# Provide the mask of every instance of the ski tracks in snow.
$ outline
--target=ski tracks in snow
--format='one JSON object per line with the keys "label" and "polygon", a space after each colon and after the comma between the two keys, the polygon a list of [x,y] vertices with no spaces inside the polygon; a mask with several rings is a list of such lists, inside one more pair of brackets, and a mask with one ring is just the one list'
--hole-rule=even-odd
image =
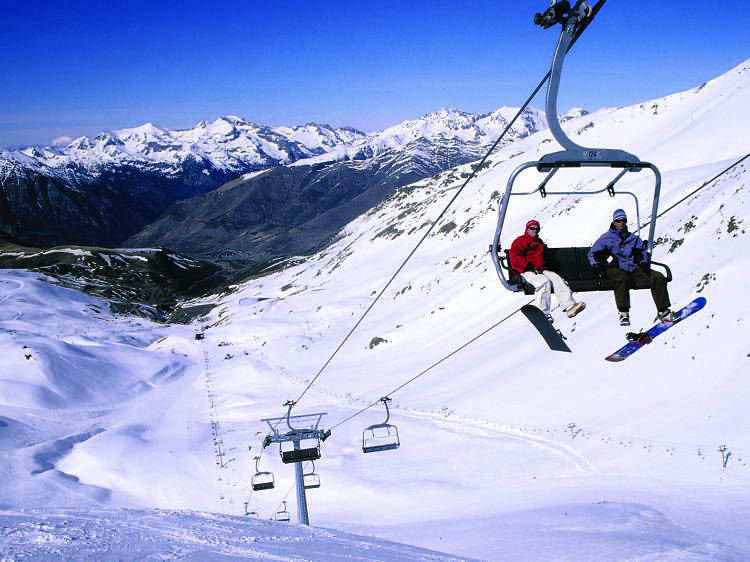
{"label": "ski tracks in snow", "polygon": [[470,433],[474,435],[493,438],[503,438],[520,441],[532,446],[551,452],[562,457],[573,464],[579,472],[596,472],[594,466],[582,455],[571,447],[554,440],[532,435],[515,428],[491,422],[463,417],[457,417],[451,420],[447,418],[431,412],[410,411],[400,411],[395,411],[400,415],[429,420],[433,423],[451,431]]}
{"label": "ski tracks in snow", "polygon": [[[576,470],[580,472],[597,472],[594,466],[581,454],[572,447],[551,439],[533,435],[513,427],[488,421],[459,416],[450,419],[435,413],[413,409],[391,408],[391,415],[424,420],[453,432],[463,432],[483,437],[502,438],[519,441],[552,453],[561,457],[575,466]],[[344,398],[339,394],[317,388],[310,388],[314,393],[328,401],[333,402],[347,409],[354,409],[350,399]],[[261,355],[259,360],[266,364],[269,368],[281,373],[287,379],[305,388],[309,382],[290,373],[282,367],[273,365],[269,362],[268,357]]]}

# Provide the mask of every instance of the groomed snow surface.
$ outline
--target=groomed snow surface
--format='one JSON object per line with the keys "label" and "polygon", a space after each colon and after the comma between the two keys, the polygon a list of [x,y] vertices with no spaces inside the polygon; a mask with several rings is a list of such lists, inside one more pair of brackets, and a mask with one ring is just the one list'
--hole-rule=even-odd
{"label": "groomed snow surface", "polygon": [[[531,299],[502,289],[486,251],[495,229],[498,196],[515,166],[556,149],[545,131],[498,150],[308,391],[309,384],[468,175],[468,165],[422,181],[349,224],[335,244],[294,268],[234,287],[231,292],[193,303],[215,305],[211,313],[191,326],[166,326],[109,314],[107,304],[22,271],[0,271],[0,524],[0,560],[114,559],[441,560],[750,560],[750,468],[747,275],[750,269],[747,227],[748,159],[688,196],[747,153],[750,125],[746,105],[750,75],[747,63],[691,92],[566,121],[566,131],[583,146],[618,146],[658,165],[663,175],[655,259],[669,264],[675,276],[669,290],[675,306],[704,295],[708,306],[621,364],[604,361],[624,340],[610,293],[580,293],[588,308],[572,321],[554,308],[555,325],[565,333],[573,354],[551,352],[517,310]],[[542,237],[552,246],[588,245],[607,228],[613,209],[623,207],[636,227],[634,198],[632,196],[514,197],[500,242],[505,249],[532,216],[542,222]],[[284,415],[283,402],[300,399],[292,414],[327,412],[322,425],[333,430],[314,466],[322,487],[306,491],[312,528],[271,520],[284,506],[297,521],[292,465],[282,465],[276,445],[261,449],[269,427],[260,419]],[[385,418],[382,406],[365,407],[391,395],[391,423],[397,425],[402,444],[396,451],[362,454],[362,429]],[[613,171],[564,170],[554,177],[547,189],[596,190],[612,178]],[[643,223],[651,207],[653,177],[645,172],[625,176],[617,188],[637,194]],[[655,311],[648,291],[633,292],[632,330],[651,326]],[[275,489],[253,492],[250,483],[258,454],[260,469],[274,472]],[[518,187],[534,189],[540,177],[529,171]]]}

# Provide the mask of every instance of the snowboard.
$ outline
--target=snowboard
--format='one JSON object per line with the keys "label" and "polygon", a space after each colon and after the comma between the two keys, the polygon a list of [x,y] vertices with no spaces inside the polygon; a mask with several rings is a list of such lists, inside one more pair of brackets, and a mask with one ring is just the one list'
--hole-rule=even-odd
{"label": "snowboard", "polygon": [[619,362],[624,360],[652,341],[657,336],[696,312],[702,309],[706,303],[705,297],[699,297],[677,312],[680,318],[679,322],[670,322],[660,321],[645,333],[649,338],[643,338],[643,342],[630,342],[604,359],[611,362]]}
{"label": "snowboard", "polygon": [[543,338],[551,350],[566,352],[571,352],[571,349],[566,344],[562,335],[558,330],[554,328],[545,315],[540,309],[532,305],[525,305],[521,307],[521,311],[536,329]]}

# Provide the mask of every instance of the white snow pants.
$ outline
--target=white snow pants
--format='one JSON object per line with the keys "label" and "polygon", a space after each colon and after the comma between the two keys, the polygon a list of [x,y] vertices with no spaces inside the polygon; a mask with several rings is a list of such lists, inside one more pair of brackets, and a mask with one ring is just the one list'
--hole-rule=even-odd
{"label": "white snow pants", "polygon": [[523,279],[535,287],[535,291],[537,307],[546,314],[549,314],[551,301],[550,298],[552,286],[558,302],[562,309],[566,309],[576,303],[572,297],[571,291],[566,281],[558,274],[552,271],[545,270],[540,274],[532,272],[523,272]]}

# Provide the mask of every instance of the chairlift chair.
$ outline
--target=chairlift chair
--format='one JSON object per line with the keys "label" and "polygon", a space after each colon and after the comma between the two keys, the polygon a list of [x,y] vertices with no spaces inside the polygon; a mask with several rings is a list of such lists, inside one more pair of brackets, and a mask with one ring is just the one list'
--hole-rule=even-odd
{"label": "chairlift chair", "polygon": [[384,404],[386,411],[386,418],[383,423],[371,425],[363,431],[362,446],[363,453],[370,453],[396,449],[400,446],[400,442],[397,427],[388,423],[390,415],[389,411],[388,402],[392,400],[388,397],[384,397],[379,400]]}
{"label": "chairlift chair", "polygon": [[260,457],[256,455],[255,460],[255,465],[256,471],[251,480],[252,488],[255,491],[271,489],[275,488],[275,480],[272,472],[264,471],[260,471],[258,465]]}
{"label": "chairlift chair", "polygon": [[292,463],[316,460],[321,457],[320,440],[316,432],[308,432],[304,430],[294,430],[284,434],[289,440],[280,442],[280,454],[283,463]]}
{"label": "chairlift chair", "polygon": [[[272,443],[278,443],[282,463],[297,463],[319,459],[321,455],[321,443],[331,435],[331,430],[325,430],[320,426],[322,417],[327,413],[304,414],[291,417],[291,409],[295,405],[295,401],[288,401],[284,404],[288,409],[286,415],[280,418],[265,418],[261,420],[268,424],[272,431],[264,438],[263,445],[264,449]],[[279,430],[279,425],[285,421],[289,431],[283,432]],[[295,426],[291,425],[294,420]]]}
{"label": "chairlift chair", "polygon": [[303,487],[306,489],[314,489],[320,487],[320,477],[315,471],[314,461],[311,461],[312,468],[310,472],[303,473]]}
{"label": "chairlift chair", "polygon": [[[560,125],[557,115],[557,98],[563,63],[566,53],[591,20],[603,3],[599,1],[593,9],[583,0],[579,0],[572,9],[567,1],[556,3],[543,14],[536,14],[535,22],[545,28],[560,22],[563,27],[552,62],[546,98],[546,116],[551,133],[564,150],[544,155],[539,160],[525,163],[514,170],[509,179],[499,207],[497,228],[490,248],[493,261],[502,285],[507,289],[514,292],[523,291],[527,294],[534,294],[534,287],[524,282],[523,278],[512,269],[507,250],[503,251],[500,246],[500,238],[511,195],[528,195],[539,193],[542,198],[548,195],[591,195],[607,192],[612,198],[616,195],[628,195],[634,198],[639,236],[640,232],[640,215],[637,197],[632,193],[624,191],[615,192],[615,185],[626,174],[650,170],[654,176],[654,190],[647,246],[650,255],[653,250],[654,238],[661,183],[661,174],[655,165],[641,160],[634,155],[620,149],[591,148],[580,146],[567,137]],[[567,281],[573,292],[613,290],[614,282],[609,279],[599,279],[588,261],[587,255],[589,247],[567,247],[563,248],[548,248],[544,259],[553,265],[549,268],[556,271]],[[548,191],[547,185],[554,175],[564,168],[608,167],[617,170],[617,174],[604,188],[592,191]],[[546,175],[534,190],[520,193],[512,193],[514,184],[519,175],[527,169],[534,169]],[[646,280],[636,279],[631,281],[634,289],[650,288]],[[672,280],[671,270],[665,265],[651,260],[651,264],[663,268],[668,282]]]}
{"label": "chairlift chair", "polygon": [[291,518],[289,513],[286,508],[286,500],[283,500],[283,508],[275,513],[272,518],[276,521],[285,522],[289,522]]}

